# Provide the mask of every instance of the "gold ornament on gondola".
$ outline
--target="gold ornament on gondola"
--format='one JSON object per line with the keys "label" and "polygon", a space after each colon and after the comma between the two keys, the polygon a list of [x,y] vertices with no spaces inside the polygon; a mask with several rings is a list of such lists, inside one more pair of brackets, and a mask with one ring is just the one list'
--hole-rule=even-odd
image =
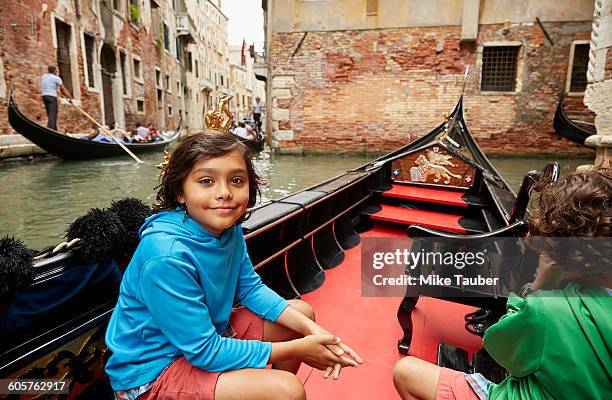
{"label": "gold ornament on gondola", "polygon": [[[205,116],[205,123],[208,130],[224,132],[228,133],[231,126],[233,122],[233,116],[229,109],[229,103],[232,97],[231,95],[222,94],[219,99],[216,110],[212,109],[208,111]],[[224,116],[226,117],[224,120]]]}
{"label": "gold ornament on gondola", "polygon": [[156,166],[157,168],[161,170],[162,174],[164,172],[170,160],[170,156],[167,150],[164,150],[164,161]]}

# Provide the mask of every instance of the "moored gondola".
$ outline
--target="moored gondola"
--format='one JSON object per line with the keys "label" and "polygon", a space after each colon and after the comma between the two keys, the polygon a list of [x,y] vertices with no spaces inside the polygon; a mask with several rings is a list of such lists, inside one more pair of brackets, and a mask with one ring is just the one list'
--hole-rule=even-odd
{"label": "moored gondola", "polygon": [[256,153],[260,152],[264,149],[265,143],[265,138],[263,135],[259,135],[256,139],[246,139],[236,135],[233,136],[237,138],[237,139],[246,144],[252,152]]}
{"label": "moored gondola", "polygon": [[[401,338],[400,351],[431,358],[433,353],[423,350],[438,340],[432,327],[425,328],[425,313],[450,312],[440,335],[452,336],[476,346],[478,338],[465,331],[462,323],[453,327],[471,308],[465,305],[420,303],[420,315],[411,315],[417,295],[402,303],[398,321],[396,317],[400,300],[392,297],[362,297],[362,274],[360,270],[360,251],[365,252],[361,241],[366,238],[406,239],[424,230],[434,236],[464,237],[468,240],[495,235],[519,236],[525,232],[525,216],[529,184],[541,176],[534,173],[526,178],[527,183],[517,198],[472,138],[463,117],[463,102],[461,98],[449,118],[425,136],[385,156],[329,180],[255,208],[250,218],[242,224],[252,264],[266,284],[286,298],[302,297],[314,306],[319,320],[354,346],[367,362],[354,371],[346,371],[335,385],[313,375],[311,367],[303,366],[298,375],[305,381],[309,398],[387,398],[395,395],[390,378],[394,362],[399,359],[397,340]],[[70,397],[92,398],[93,391],[99,395],[105,389],[103,367],[108,355],[103,339],[106,324],[115,304],[119,281],[130,252],[118,240],[105,246],[88,244],[85,235],[99,237],[86,230],[68,237],[75,239],[67,248],[53,251],[34,263],[32,282],[19,289],[7,284],[1,300],[0,329],[0,378],[71,379]],[[115,210],[114,215],[97,213],[114,233],[104,237],[123,237],[119,232],[133,232],[140,225],[127,215],[134,215],[135,211]],[[504,292],[481,296],[497,303],[504,301]],[[91,215],[76,225],[94,225],[95,215]],[[451,291],[449,298],[456,297],[458,293]],[[140,211],[141,221],[147,212]]]}
{"label": "moored gondola", "polygon": [[564,99],[563,95],[560,99],[556,109],[553,124],[555,130],[559,135],[576,143],[584,145],[585,140],[590,136],[596,134],[596,130],[594,125],[586,123],[578,122],[571,120],[564,109]]}
{"label": "moored gondola", "polygon": [[[66,159],[90,159],[121,156],[127,154],[118,144],[91,141],[82,139],[58,132],[41,125],[25,116],[19,109],[15,101],[13,92],[11,88],[8,104],[8,119],[14,130],[47,152]],[[163,141],[151,143],[126,143],[125,147],[134,153],[161,152],[164,148],[177,140],[180,135],[180,122],[178,127],[170,134],[164,137]]]}

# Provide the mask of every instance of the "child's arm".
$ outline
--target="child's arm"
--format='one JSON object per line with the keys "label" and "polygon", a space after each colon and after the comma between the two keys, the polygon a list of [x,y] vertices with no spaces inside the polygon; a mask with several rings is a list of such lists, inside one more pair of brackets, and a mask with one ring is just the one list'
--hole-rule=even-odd
{"label": "child's arm", "polygon": [[[505,368],[513,375],[517,377],[525,376],[539,369],[545,342],[550,339],[545,337],[545,319],[550,317],[544,315],[541,298],[536,295],[530,295],[527,299],[511,293],[507,305],[507,312],[498,322],[487,329],[483,339],[483,345],[495,361]],[[555,300],[551,298],[546,300]]]}
{"label": "child's arm", "polygon": [[143,302],[164,335],[192,365],[208,371],[221,371],[248,368],[265,368],[272,350],[271,343],[252,340],[240,340],[227,338],[219,335],[212,323],[208,309],[203,300],[204,294],[197,280],[197,274],[194,266],[180,259],[172,257],[157,257],[150,260],[143,266],[142,277],[136,294]]}

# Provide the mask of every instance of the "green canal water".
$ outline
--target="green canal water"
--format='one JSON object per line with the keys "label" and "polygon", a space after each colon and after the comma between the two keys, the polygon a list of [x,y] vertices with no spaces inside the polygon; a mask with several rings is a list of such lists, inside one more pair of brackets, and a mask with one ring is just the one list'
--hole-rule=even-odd
{"label": "green canal water", "polygon": [[[147,165],[137,165],[129,157],[89,161],[65,161],[58,159],[49,159],[42,161],[6,163],[0,165],[0,235],[10,234],[24,241],[30,248],[40,248],[60,242],[67,227],[73,220],[87,212],[92,207],[106,207],[114,200],[129,196],[138,198],[149,204],[154,201],[159,172],[154,166],[162,160],[161,154],[151,154],[142,157]],[[325,180],[368,162],[374,158],[362,157],[313,156],[302,157],[273,155],[265,151],[255,157],[256,166],[269,183],[262,191],[262,201],[275,199]],[[520,185],[522,177],[527,171],[540,168],[553,159],[547,158],[491,158],[493,164],[515,191]],[[589,159],[560,159],[563,173],[574,171],[577,166],[588,163]]]}

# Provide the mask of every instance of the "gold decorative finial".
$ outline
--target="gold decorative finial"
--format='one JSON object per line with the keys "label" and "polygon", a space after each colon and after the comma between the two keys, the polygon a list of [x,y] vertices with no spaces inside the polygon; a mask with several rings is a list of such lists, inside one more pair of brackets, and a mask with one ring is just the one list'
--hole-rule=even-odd
{"label": "gold decorative finial", "polygon": [[170,156],[167,150],[164,150],[164,161],[156,166],[156,167],[162,171],[162,173],[164,172],[170,160]]}
{"label": "gold decorative finial", "polygon": [[[207,129],[217,131],[228,132],[233,122],[233,117],[229,109],[229,102],[233,96],[222,94],[219,99],[217,107],[217,110],[213,109],[206,112],[205,118],[205,122]],[[226,118],[224,122],[224,114]]]}
{"label": "gold decorative finial", "polygon": [[442,136],[441,136],[439,140],[441,141],[447,138],[449,133],[449,126],[450,114],[447,112],[443,112],[444,124],[445,122],[444,132]]}

